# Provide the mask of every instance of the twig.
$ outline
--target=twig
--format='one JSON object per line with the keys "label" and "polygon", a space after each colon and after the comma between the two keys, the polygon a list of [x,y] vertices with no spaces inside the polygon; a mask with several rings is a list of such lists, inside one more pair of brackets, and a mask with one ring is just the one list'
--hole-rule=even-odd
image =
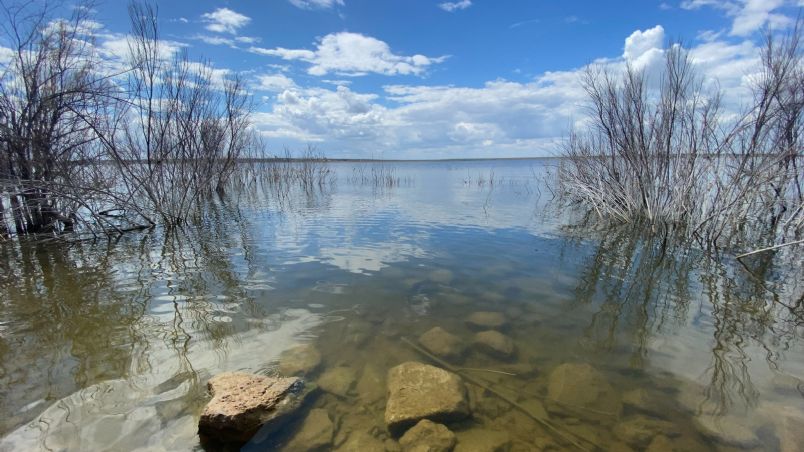
{"label": "twig", "polygon": [[804,243],[804,239],[800,240],[785,243],[765,248],[755,250],[747,253],[741,254],[736,256],[736,259],[740,259],[751,255],[763,252],[777,249],[785,246],[799,244]]}
{"label": "twig", "polygon": [[476,368],[457,368],[457,370],[462,371],[468,371],[487,372],[501,374],[511,376],[517,376],[517,374],[508,372],[490,369]]}

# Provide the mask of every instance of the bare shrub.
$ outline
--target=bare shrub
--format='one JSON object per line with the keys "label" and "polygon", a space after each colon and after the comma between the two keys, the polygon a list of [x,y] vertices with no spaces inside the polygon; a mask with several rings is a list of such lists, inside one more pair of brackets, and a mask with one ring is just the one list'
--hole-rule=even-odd
{"label": "bare shrub", "polygon": [[212,191],[222,192],[240,157],[254,144],[253,137],[249,132],[251,105],[242,80],[238,75],[220,74],[207,62],[192,62],[183,50],[172,56],[160,38],[157,25],[157,10],[151,3],[135,3],[130,4],[133,37],[130,42],[131,66],[126,85],[127,99],[103,127],[106,149],[119,171],[132,200],[139,204],[139,211],[152,213],[168,225],[182,224],[198,207],[201,200]]}
{"label": "bare shrub", "polygon": [[92,5],[86,2],[73,9],[70,19],[54,20],[47,6],[41,7],[30,2],[10,4],[0,2],[2,29],[1,42],[13,50],[10,60],[0,63],[0,226],[0,234],[31,234],[70,231],[78,226],[106,221],[101,212],[107,207],[107,190],[112,181],[109,173],[87,164],[103,158],[94,140],[94,133],[84,119],[93,116],[109,101],[109,82],[100,70],[101,61],[95,49],[92,36],[87,29],[87,13]]}
{"label": "bare shrub", "polygon": [[558,177],[559,191],[564,199],[591,209],[601,218],[618,222],[644,222],[652,228],[675,228],[709,246],[727,245],[736,240],[755,243],[799,236],[804,228],[801,163],[804,150],[802,139],[802,101],[804,97],[804,72],[802,68],[802,23],[800,19],[795,28],[781,39],[768,31],[762,56],[762,71],[756,76],[753,102],[737,120],[727,118],[721,107],[721,93],[705,87],[686,51],[679,44],[668,47],[657,93],[649,88],[646,73],[628,66],[621,76],[592,65],[586,72],[582,81],[590,102],[589,129],[572,133],[563,148]]}

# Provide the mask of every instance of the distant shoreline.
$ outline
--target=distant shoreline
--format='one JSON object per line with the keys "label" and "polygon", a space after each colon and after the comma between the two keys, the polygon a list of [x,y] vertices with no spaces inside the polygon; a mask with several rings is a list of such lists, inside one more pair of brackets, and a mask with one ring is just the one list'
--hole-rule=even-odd
{"label": "distant shoreline", "polygon": [[455,158],[433,159],[378,159],[358,158],[354,159],[346,158],[326,158],[316,159],[294,158],[271,158],[241,159],[238,161],[247,162],[300,162],[309,161],[324,162],[347,163],[382,163],[386,162],[393,163],[410,163],[433,162],[453,162],[476,161],[506,161],[529,160],[548,160],[561,158],[554,156],[548,157],[505,157],[471,158]]}

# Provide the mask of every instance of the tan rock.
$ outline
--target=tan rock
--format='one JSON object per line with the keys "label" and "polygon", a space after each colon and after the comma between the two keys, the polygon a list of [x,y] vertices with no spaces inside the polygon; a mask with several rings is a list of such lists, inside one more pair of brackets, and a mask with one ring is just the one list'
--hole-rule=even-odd
{"label": "tan rock", "polygon": [[620,396],[601,373],[588,364],[565,363],[554,369],[549,376],[548,391],[548,410],[560,414],[572,414],[586,418],[609,420],[618,418],[622,410],[622,402]]}
{"label": "tan rock", "polygon": [[467,325],[472,328],[479,329],[497,329],[504,328],[508,323],[504,314],[498,312],[480,311],[471,314],[466,320]]}
{"label": "tan rock", "polygon": [[261,427],[274,428],[280,425],[300,406],[305,393],[302,380],[295,378],[276,378],[244,373],[231,372],[218,375],[209,380],[208,388],[213,397],[205,408],[199,421],[199,432],[221,441],[242,442],[248,441]]}
{"label": "tan rock", "polygon": [[437,422],[446,422],[464,419],[470,415],[466,389],[460,377],[440,368],[416,362],[406,362],[389,370],[387,379],[388,393],[385,415],[385,422],[391,433],[398,434],[424,418]]}
{"label": "tan rock", "polygon": [[356,374],[354,370],[348,367],[341,366],[330,369],[322,374],[317,381],[318,384],[321,389],[332,394],[342,397],[346,397],[354,384],[356,380]]}
{"label": "tan rock", "polygon": [[399,442],[404,452],[451,452],[457,441],[454,433],[445,426],[425,419],[421,421],[411,428],[400,438]]}
{"label": "tan rock", "polygon": [[452,334],[439,327],[434,327],[420,336],[419,341],[426,350],[441,358],[454,361],[459,359],[465,353],[465,347],[459,337]]}
{"label": "tan rock", "polygon": [[279,367],[279,373],[284,376],[298,376],[311,374],[319,367],[322,358],[320,353],[312,344],[303,344],[284,351],[280,356]]}
{"label": "tan rock", "polygon": [[756,433],[756,425],[754,425],[747,419],[731,415],[719,416],[713,415],[703,414],[695,417],[694,422],[696,426],[701,433],[726,445],[746,448],[755,446],[759,444],[759,438]]}
{"label": "tan rock", "polygon": [[454,452],[506,452],[510,450],[512,442],[510,436],[507,432],[482,429],[472,429],[458,433],[458,443]]}
{"label": "tan rock", "polygon": [[491,330],[476,333],[473,343],[477,349],[487,354],[497,358],[507,360],[515,356],[515,347],[513,341],[507,336],[497,331]]}
{"label": "tan rock", "polygon": [[640,416],[632,416],[624,419],[615,426],[613,430],[614,435],[626,443],[639,449],[643,449],[650,444],[652,439],[659,434],[672,437],[677,436],[681,433],[672,422],[639,415]]}
{"label": "tan rock", "polygon": [[326,410],[322,409],[312,409],[305,419],[297,433],[293,437],[284,450],[290,452],[307,452],[329,450],[331,446],[334,432],[333,425]]}

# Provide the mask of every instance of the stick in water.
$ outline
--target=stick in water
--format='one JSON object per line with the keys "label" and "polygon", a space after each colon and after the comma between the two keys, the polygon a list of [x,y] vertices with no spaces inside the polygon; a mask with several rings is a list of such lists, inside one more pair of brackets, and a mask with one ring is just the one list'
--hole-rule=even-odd
{"label": "stick in water", "polygon": [[769,251],[776,249],[781,248],[785,246],[799,244],[804,243],[804,239],[795,241],[789,242],[773,246],[756,250],[746,253],[735,256],[738,259],[762,252]]}

